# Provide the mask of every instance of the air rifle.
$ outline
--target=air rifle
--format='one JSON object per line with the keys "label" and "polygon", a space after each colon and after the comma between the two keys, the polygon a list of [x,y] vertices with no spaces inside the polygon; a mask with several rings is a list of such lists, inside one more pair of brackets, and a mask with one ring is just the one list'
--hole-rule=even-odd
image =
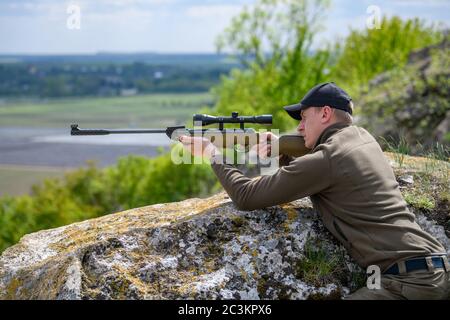
{"label": "air rifle", "polygon": [[[251,123],[268,125],[272,124],[272,115],[246,116],[239,116],[237,112],[233,112],[231,117],[221,116],[214,116],[203,114],[194,114],[193,119],[194,125],[200,126],[202,129],[189,129],[184,126],[173,126],[163,129],[80,129],[77,124],[71,124],[71,135],[75,136],[96,135],[123,134],[141,134],[164,133],[172,140],[177,141],[179,137],[183,135],[194,136],[201,136],[209,139],[215,146],[223,148],[231,146],[241,145],[247,149],[260,142],[260,133],[256,132],[253,128],[244,128],[245,123]],[[279,153],[289,156],[296,157],[302,156],[311,151],[305,147],[303,136],[292,134],[290,135],[281,135],[277,141]],[[224,124],[239,124],[240,128],[224,128]],[[218,124],[219,128],[203,128],[212,124]]]}

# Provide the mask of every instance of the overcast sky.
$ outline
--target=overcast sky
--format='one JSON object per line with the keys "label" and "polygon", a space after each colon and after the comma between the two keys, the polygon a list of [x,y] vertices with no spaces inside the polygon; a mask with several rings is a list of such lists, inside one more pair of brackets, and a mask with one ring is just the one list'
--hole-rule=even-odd
{"label": "overcast sky", "polygon": [[[215,52],[214,39],[229,23],[232,17],[239,13],[245,5],[252,5],[256,0],[80,0],[76,1],[52,0],[0,0],[0,54],[19,53],[33,54],[38,53],[93,53],[101,51],[116,52],[159,52],[164,53],[211,52]],[[325,30],[319,39],[324,40],[335,39],[337,35],[345,36],[350,26],[354,28],[364,28],[368,15],[366,11],[369,5],[378,5],[383,15],[398,15],[405,18],[419,17],[431,22],[442,22],[449,26],[450,18],[450,0],[381,0],[377,1],[371,0],[356,1],[348,0],[334,0],[324,22]],[[67,24],[69,14],[66,9],[72,4],[78,5],[81,10],[80,29],[68,29]]]}

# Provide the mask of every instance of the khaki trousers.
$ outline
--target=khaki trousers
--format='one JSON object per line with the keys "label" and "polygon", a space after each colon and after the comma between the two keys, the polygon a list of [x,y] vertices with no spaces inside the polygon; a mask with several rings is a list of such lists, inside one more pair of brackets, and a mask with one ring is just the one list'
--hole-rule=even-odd
{"label": "khaki trousers", "polygon": [[381,275],[381,289],[370,289],[364,287],[343,299],[347,300],[396,300],[400,299],[417,300],[437,300],[450,299],[450,272],[447,272],[443,269],[436,269],[433,271],[423,270],[419,270],[399,275]]}

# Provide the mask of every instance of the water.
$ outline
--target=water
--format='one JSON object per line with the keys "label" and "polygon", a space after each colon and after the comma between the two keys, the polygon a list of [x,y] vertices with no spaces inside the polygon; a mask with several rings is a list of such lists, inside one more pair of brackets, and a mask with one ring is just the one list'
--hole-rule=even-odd
{"label": "water", "polygon": [[0,128],[0,140],[27,141],[34,143],[61,143],[78,144],[101,145],[137,146],[168,146],[171,144],[171,140],[164,134],[134,134],[95,136],[70,136],[70,129],[40,128]]}
{"label": "water", "polygon": [[82,166],[86,164],[86,160],[95,159],[99,166],[104,166],[114,164],[118,158],[131,154],[153,157],[158,154],[158,148],[167,149],[172,142],[165,134],[138,134],[95,136],[70,136],[70,129],[56,128],[40,128],[0,127],[0,164],[48,166],[71,168]]}

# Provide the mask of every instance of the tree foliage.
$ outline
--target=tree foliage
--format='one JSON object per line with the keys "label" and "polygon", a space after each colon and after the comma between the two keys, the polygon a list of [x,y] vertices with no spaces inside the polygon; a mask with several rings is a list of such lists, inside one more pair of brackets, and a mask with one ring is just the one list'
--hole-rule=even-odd
{"label": "tree foliage", "polygon": [[242,64],[246,66],[246,70],[233,70],[228,77],[222,77],[222,83],[213,90],[218,102],[215,107],[215,113],[227,114],[237,110],[248,115],[262,113],[269,113],[274,115],[274,127],[283,130],[292,128],[296,123],[286,115],[281,106],[298,102],[308,89],[319,82],[326,79],[326,68],[329,61],[329,51],[320,49],[312,50],[314,36],[319,31],[322,14],[328,5],[328,1],[318,0],[295,1],[291,0],[259,0],[252,9],[247,8],[239,15],[233,19],[231,24],[218,39],[217,44],[219,50],[228,50],[240,57]]}
{"label": "tree foliage", "polygon": [[370,29],[366,28],[359,30],[352,30],[345,40],[337,43],[335,55],[337,56],[337,61],[332,70],[332,76],[337,79],[352,95],[357,95],[361,89],[367,88],[369,81],[379,74],[397,68],[402,68],[406,63],[411,52],[417,49],[439,42],[442,38],[442,34],[435,25],[428,25],[417,18],[405,20],[395,16],[391,18],[383,17],[381,22],[380,29]]}

